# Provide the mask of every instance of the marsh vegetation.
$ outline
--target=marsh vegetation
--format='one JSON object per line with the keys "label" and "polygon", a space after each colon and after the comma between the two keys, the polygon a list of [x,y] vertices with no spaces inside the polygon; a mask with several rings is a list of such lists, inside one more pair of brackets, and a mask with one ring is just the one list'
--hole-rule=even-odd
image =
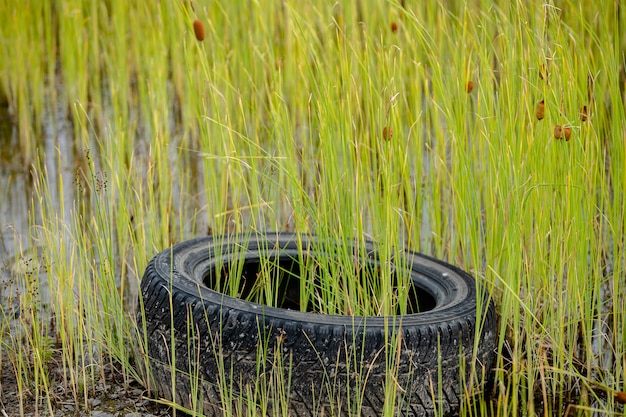
{"label": "marsh vegetation", "polygon": [[[200,235],[273,230],[378,242],[383,266],[399,246],[438,257],[471,272],[493,295],[500,317],[497,365],[491,392],[469,393],[461,415],[623,415],[626,362],[626,115],[624,110],[626,15],[619,1],[583,2],[488,1],[444,2],[347,0],[338,2],[206,1],[129,2],[120,0],[8,1],[0,3],[0,190],[0,359],[4,375],[15,375],[16,396],[9,413],[51,415],[69,398],[78,410],[92,409],[91,395],[114,374],[121,385],[138,382],[148,388],[144,347],[136,332],[137,286],[150,257],[173,244]],[[393,304],[361,297],[357,300],[338,300],[380,314],[395,310]],[[263,402],[263,394],[250,392],[250,397]]]}

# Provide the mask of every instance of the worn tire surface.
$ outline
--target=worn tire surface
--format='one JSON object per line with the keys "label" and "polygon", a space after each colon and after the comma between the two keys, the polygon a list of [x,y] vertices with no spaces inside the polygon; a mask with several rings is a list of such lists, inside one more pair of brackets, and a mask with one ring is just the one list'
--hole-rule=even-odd
{"label": "worn tire surface", "polygon": [[[380,416],[385,408],[385,385],[394,380],[398,395],[393,408],[398,416],[431,416],[438,412],[448,415],[458,412],[463,393],[470,387],[480,390],[493,364],[496,335],[496,320],[494,306],[484,291],[478,291],[472,276],[441,261],[409,251],[399,253],[410,266],[415,298],[426,304],[422,312],[386,317],[366,317],[317,314],[266,306],[227,296],[209,288],[216,266],[230,263],[229,253],[245,248],[243,273],[249,281],[256,276],[260,256],[264,254],[276,259],[284,267],[294,268],[302,247],[307,257],[316,257],[316,239],[313,235],[275,234],[230,237],[226,239],[206,237],[183,242],[156,255],[147,267],[141,283],[141,293],[145,312],[138,314],[139,325],[147,342],[147,350],[158,395],[175,401],[188,408],[201,407],[206,416],[222,416],[233,398],[222,394],[244,395],[247,387],[259,387],[269,380],[277,381],[276,367],[290,368],[289,379],[283,382],[288,396],[287,407],[291,416],[347,415]],[[367,243],[367,263],[376,264],[377,256],[373,244]],[[177,369],[173,391],[171,366],[172,358]],[[387,373],[389,361],[395,361],[393,378]],[[395,343],[401,346],[399,352],[388,348]],[[267,391],[267,399],[272,408],[272,392]],[[201,379],[189,378],[196,372]],[[199,391],[199,401],[192,396]],[[482,312],[477,322],[477,311]]]}

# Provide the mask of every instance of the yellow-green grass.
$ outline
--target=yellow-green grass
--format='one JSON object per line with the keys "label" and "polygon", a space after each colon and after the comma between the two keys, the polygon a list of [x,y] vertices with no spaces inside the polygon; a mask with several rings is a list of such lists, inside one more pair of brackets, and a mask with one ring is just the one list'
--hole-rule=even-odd
{"label": "yellow-green grass", "polygon": [[[481,394],[463,413],[477,416],[490,407],[499,416],[559,412],[571,392],[581,393],[573,407],[614,412],[613,391],[625,391],[626,337],[624,250],[626,191],[624,87],[625,15],[618,2],[464,2],[374,1],[310,2],[257,0],[253,2],[205,1],[142,2],[79,0],[24,3],[6,0],[0,6],[0,92],[7,100],[19,132],[18,158],[32,171],[34,190],[29,230],[16,230],[16,264],[36,253],[37,267],[12,268],[10,298],[1,306],[21,305],[17,328],[9,323],[10,307],[2,307],[1,348],[19,377],[24,400],[52,410],[47,362],[53,349],[61,349],[66,383],[78,402],[86,405],[89,391],[103,374],[102,368],[109,360],[120,364],[126,376],[144,381],[143,346],[135,335],[136,286],[150,257],[172,244],[205,233],[289,230],[343,238],[371,239],[378,243],[383,266],[398,246],[440,257],[469,271],[493,293],[501,319],[493,402]],[[391,287],[333,289],[333,304],[347,313],[388,313],[393,310]],[[56,124],[67,114],[72,123],[72,147],[60,146],[43,155],[43,125]],[[555,125],[571,126],[571,140],[554,139]],[[191,24],[196,18],[204,22],[206,37],[197,42]],[[74,168],[72,177],[50,169],[70,163]],[[545,118],[535,118],[538,101],[545,101]],[[589,109],[589,121],[581,121],[580,107]],[[50,300],[38,291],[45,281]]]}

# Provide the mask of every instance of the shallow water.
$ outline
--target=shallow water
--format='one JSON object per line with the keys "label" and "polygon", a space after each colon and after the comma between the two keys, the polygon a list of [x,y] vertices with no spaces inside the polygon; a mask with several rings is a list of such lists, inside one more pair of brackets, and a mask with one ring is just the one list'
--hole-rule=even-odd
{"label": "shallow water", "polygon": [[[50,282],[45,263],[44,248],[29,242],[36,242],[36,225],[42,225],[41,211],[33,179],[39,175],[35,170],[35,164],[27,161],[19,152],[19,132],[5,106],[0,112],[0,168],[0,187],[5,197],[0,200],[0,300],[4,308],[0,313],[18,319],[22,314],[20,302],[28,289],[41,301],[41,308],[37,313],[42,322],[50,321],[49,305],[51,297]],[[37,141],[38,147],[37,151],[42,159],[41,165],[46,172],[46,186],[50,190],[49,203],[57,218],[66,224],[71,224],[71,207],[76,198],[76,187],[66,185],[73,183],[75,161],[77,157],[74,142],[74,132],[73,127],[65,112],[59,109],[55,120],[50,120],[45,124]],[[21,325],[19,320],[10,320],[9,325],[12,330]],[[130,296],[137,298],[137,291]]]}
{"label": "shallow water", "polygon": [[14,230],[27,230],[28,222],[27,216],[23,215],[28,212],[27,189],[30,183],[27,171],[19,162],[19,158],[14,154],[14,150],[17,145],[17,131],[12,122],[7,107],[0,105],[0,188],[2,195],[0,202],[0,258],[5,261],[10,255],[15,253],[15,247]]}

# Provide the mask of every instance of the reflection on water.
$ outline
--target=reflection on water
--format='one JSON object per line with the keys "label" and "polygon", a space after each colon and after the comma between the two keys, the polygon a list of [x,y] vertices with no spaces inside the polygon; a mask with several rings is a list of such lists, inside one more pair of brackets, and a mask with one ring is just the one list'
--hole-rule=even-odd
{"label": "reflection on water", "polygon": [[0,105],[0,190],[1,194],[0,203],[0,259],[6,259],[11,254],[15,253],[14,230],[27,230],[28,220],[24,214],[28,212],[28,190],[30,183],[27,170],[19,162],[19,157],[14,151],[17,147],[17,129],[11,121],[8,108]]}
{"label": "reflection on water", "polygon": [[[0,188],[2,195],[0,202],[0,299],[3,303],[4,309],[2,313],[17,316],[20,300],[29,291],[36,291],[31,296],[41,297],[44,314],[50,297],[45,263],[42,248],[31,244],[34,239],[28,239],[34,224],[41,224],[41,213],[33,182],[34,165],[24,161],[19,152],[18,133],[7,108],[3,105],[0,109]],[[69,207],[61,201],[73,201],[75,190],[71,187],[61,187],[60,183],[71,184],[73,152],[71,126],[64,114],[59,114],[59,120],[45,125],[41,138],[37,141],[41,147],[38,151],[44,157],[43,166],[48,173],[47,186],[50,191],[50,202],[54,211],[61,221],[69,221],[70,217]],[[60,207],[65,207],[64,213]],[[61,196],[59,190],[64,191]]]}
{"label": "reflection on water", "polygon": [[[21,249],[15,246],[28,235],[29,217],[40,225],[40,216],[37,199],[35,198],[32,178],[34,166],[23,160],[17,152],[19,150],[17,129],[13,124],[7,108],[3,106],[0,110],[0,187],[3,197],[0,204],[0,254],[4,259],[12,257]],[[39,143],[41,147],[38,151],[40,156],[45,157],[43,167],[49,174],[47,178],[53,209],[62,220],[70,221],[69,205],[62,205],[61,201],[72,201],[74,197],[74,187],[60,187],[61,182],[71,185],[74,157],[73,130],[65,115],[61,113],[56,121],[45,124]],[[61,213],[61,206],[65,206],[65,212]],[[58,195],[61,188],[64,195]]]}
{"label": "reflection on water", "polygon": [[3,314],[17,314],[17,297],[13,296],[16,289],[13,284],[12,277],[19,273],[29,271],[31,267],[31,260],[20,258],[21,250],[20,246],[19,233],[28,230],[28,216],[32,186],[29,173],[19,161],[19,155],[14,155],[17,148],[17,129],[12,123],[7,105],[0,105],[0,112],[0,266],[0,304],[5,311],[0,310],[0,321]]}
{"label": "reflection on water", "polygon": [[[0,200],[0,303],[0,314],[17,314],[19,303],[31,282],[45,306],[49,302],[51,294],[48,285],[54,285],[47,276],[43,247],[38,247],[37,228],[45,222],[58,222],[53,227],[70,227],[83,220],[87,229],[91,220],[82,218],[77,220],[77,213],[91,191],[85,189],[85,182],[92,182],[96,193],[103,190],[109,180],[107,172],[98,168],[93,173],[84,167],[89,159],[97,168],[100,159],[95,145],[88,148],[77,145],[76,132],[71,118],[61,105],[57,109],[54,118],[45,123],[37,141],[37,152],[40,162],[26,162],[19,153],[19,132],[6,106],[0,105],[0,189],[2,193]],[[185,207],[198,207],[192,220],[180,219],[180,228],[186,236],[207,233],[208,227],[204,192],[199,185],[195,191],[177,189],[178,184],[173,184],[175,196],[186,195]],[[135,311],[139,277],[132,267],[117,267],[123,263],[134,266],[133,247],[121,249],[113,262],[118,270],[124,269],[124,281],[116,271],[118,290],[123,293],[128,311]],[[141,138],[134,141],[135,151],[133,165],[138,173],[142,171],[147,183],[151,167],[149,141]],[[180,135],[171,134],[171,159],[179,158],[180,146]],[[146,224],[144,219],[134,219],[131,214],[134,229],[159,227],[153,224]],[[193,173],[201,168],[189,167],[195,164],[201,165],[199,157],[191,155],[186,166]],[[179,198],[171,202],[172,209],[177,212],[182,211],[183,201]],[[45,180],[46,190],[36,190],[36,180]],[[40,204],[46,204],[45,211],[50,218],[42,219]],[[96,252],[93,261],[97,269],[102,261]],[[169,172],[174,176],[176,167],[173,163]],[[59,236],[59,245],[63,245],[63,240],[68,236]],[[115,219],[111,219],[110,226],[115,227]],[[150,242],[161,250],[162,245]],[[45,197],[45,201],[41,202],[38,197]],[[198,215],[203,209],[205,215]],[[138,188],[146,185],[139,183]]]}

